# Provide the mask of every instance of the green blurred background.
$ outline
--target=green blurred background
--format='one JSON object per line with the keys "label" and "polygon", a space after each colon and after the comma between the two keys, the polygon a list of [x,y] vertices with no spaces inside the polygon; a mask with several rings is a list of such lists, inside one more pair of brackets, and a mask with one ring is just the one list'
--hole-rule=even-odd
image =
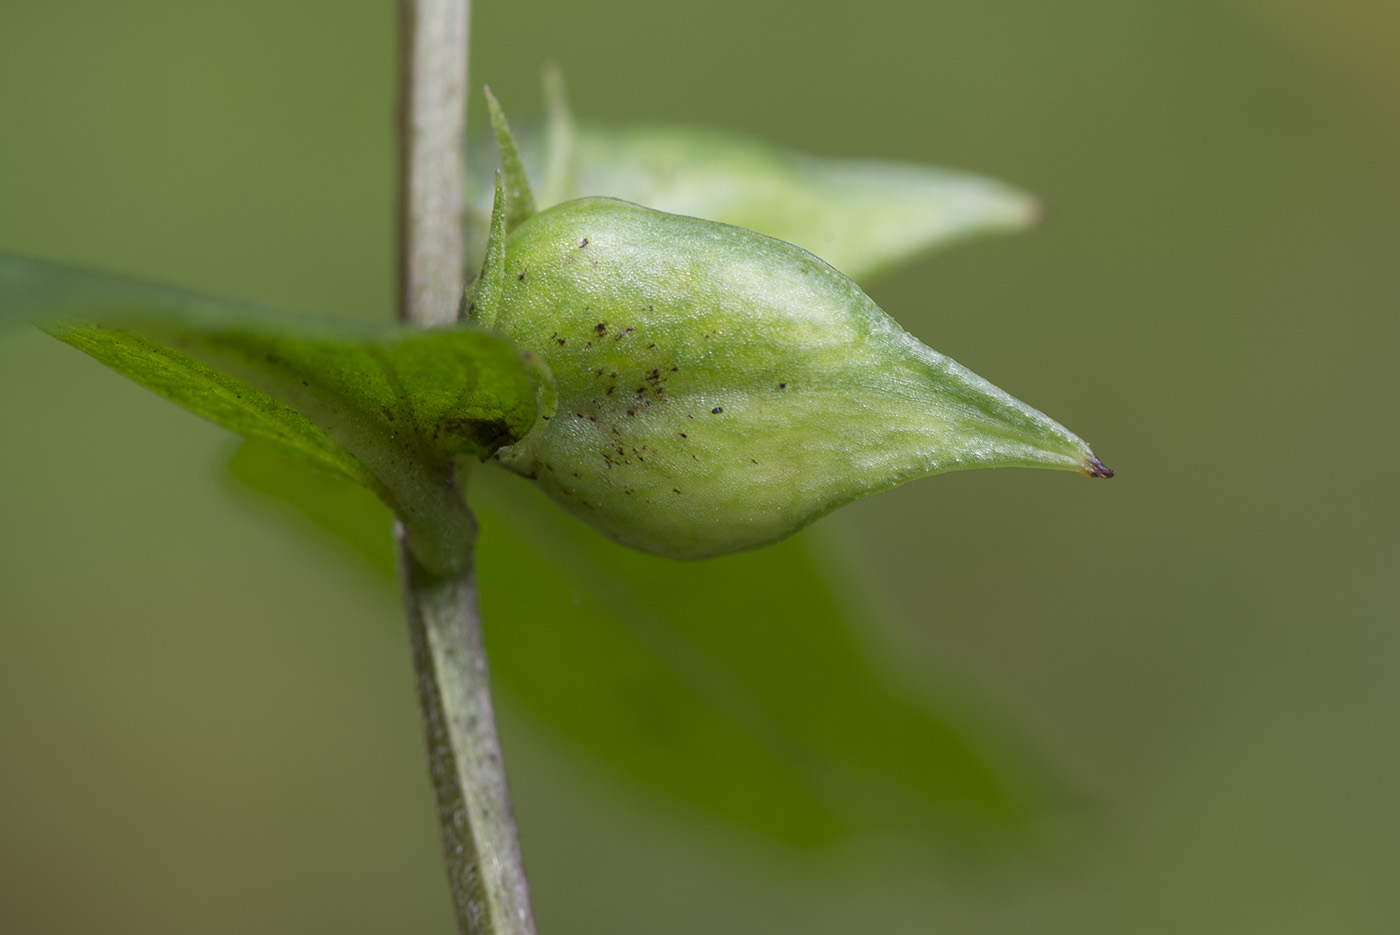
{"label": "green blurred background", "polygon": [[[719,124],[817,153],[896,157],[982,170],[1044,196],[1051,222],[1030,234],[955,249],[875,285],[872,296],[918,336],[1081,432],[1120,477],[1098,484],[1055,473],[983,472],[929,479],[847,508],[821,524],[881,597],[865,638],[906,676],[944,686],[1002,724],[1069,790],[1053,836],[1036,848],[968,867],[914,836],[853,840],[810,852],[774,844],[618,777],[503,697],[502,724],[541,931],[566,933],[977,933],[1392,932],[1400,922],[1400,746],[1393,417],[1400,227],[1400,59],[1393,52],[1400,8],[1387,0],[1224,0],[787,3],[723,0],[685,7],[629,0],[582,4],[482,1],[475,8],[472,71],[517,115],[538,109],[540,60],[560,62],[580,116]],[[0,932],[362,932],[451,930],[406,649],[394,597],[343,555],[290,534],[219,476],[229,438],[38,333],[18,333],[0,349]],[[393,3],[71,1],[0,9],[0,248],[90,264],[322,315],[385,318],[391,307]]]}

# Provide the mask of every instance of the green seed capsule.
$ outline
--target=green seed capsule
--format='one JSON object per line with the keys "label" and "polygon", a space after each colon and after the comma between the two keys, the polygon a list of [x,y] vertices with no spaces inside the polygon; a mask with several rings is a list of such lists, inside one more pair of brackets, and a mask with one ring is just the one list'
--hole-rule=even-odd
{"label": "green seed capsule", "polygon": [[546,365],[553,381],[542,393],[539,421],[524,439],[496,454],[503,465],[538,482],[557,502],[615,540],[648,552],[682,558],[700,558],[755,548],[782,538],[842,504],[920,476],[958,469],[992,466],[1045,466],[1108,475],[1085,443],[1060,425],[910,337],[845,276],[797,247],[742,229],[598,197],[569,202],[534,216],[514,230],[478,284],[471,313]]}

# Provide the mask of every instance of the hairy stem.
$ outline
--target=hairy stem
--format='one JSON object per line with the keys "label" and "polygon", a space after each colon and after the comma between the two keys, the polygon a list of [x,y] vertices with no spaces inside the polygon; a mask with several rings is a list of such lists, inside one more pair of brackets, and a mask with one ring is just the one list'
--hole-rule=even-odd
{"label": "hairy stem", "polygon": [[[398,528],[401,570],[419,699],[424,722],[446,866],[460,933],[467,935],[534,935],[534,925],[495,723],[472,562],[449,576],[430,572],[415,557],[410,539]],[[454,322],[463,286],[464,248],[462,230],[468,0],[401,0],[400,131],[400,317],[424,326]],[[461,511],[459,528],[474,537],[475,523],[448,469],[441,481],[452,493],[450,507]]]}
{"label": "hairy stem", "polygon": [[419,697],[427,734],[430,771],[435,791],[445,856],[460,932],[477,935],[533,935],[535,929],[496,729],[485,654],[483,649],[474,577],[471,573],[436,579],[405,555],[404,582]]}

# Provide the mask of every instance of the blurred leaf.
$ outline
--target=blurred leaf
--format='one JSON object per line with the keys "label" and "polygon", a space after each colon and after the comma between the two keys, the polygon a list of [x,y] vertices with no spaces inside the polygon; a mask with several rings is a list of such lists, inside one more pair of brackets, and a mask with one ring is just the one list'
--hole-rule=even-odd
{"label": "blurred leaf", "polygon": [[[792,152],[729,131],[675,126],[640,126],[618,129],[582,124],[562,133],[556,116],[547,128],[537,123],[517,122],[514,133],[527,173],[536,181],[539,210],[580,196],[612,196],[666,212],[704,218],[754,230],[804,248],[862,283],[938,248],[983,234],[1023,229],[1036,221],[1040,208],[1031,197],[1003,183],[976,174],[916,164],[877,160],[825,158]],[[468,265],[476,265],[484,248],[491,202],[490,173],[498,163],[485,138],[473,139],[469,160]]]}
{"label": "blurred leaf", "polygon": [[[483,533],[476,557],[493,677],[547,723],[626,775],[674,797],[791,844],[811,847],[846,833],[922,825],[947,840],[965,843],[1019,829],[1032,809],[1019,777],[991,755],[981,734],[906,695],[865,658],[851,633],[872,615],[854,610],[831,583],[833,572],[806,535],[755,553],[685,564],[615,546],[553,507],[536,492],[498,471],[480,470],[471,479]],[[311,520],[387,565],[388,538],[383,510],[369,498],[337,500],[336,516],[326,516],[328,478],[306,478],[304,468],[246,447],[234,460],[235,474],[260,491],[294,502]]]}
{"label": "blurred leaf", "polygon": [[468,542],[461,510],[439,480],[453,454],[483,455],[523,435],[534,419],[534,392],[515,350],[503,339],[464,325],[434,330],[309,321],[175,288],[31,259],[0,255],[0,319],[28,318],[40,321],[51,333],[153,391],[244,436],[271,443],[284,453],[371,488],[406,519],[424,562],[439,568],[463,561],[454,542]]}
{"label": "blurred leaf", "polygon": [[1030,815],[1016,780],[994,765],[976,736],[907,696],[867,659],[852,635],[875,615],[845,599],[832,582],[849,578],[849,571],[823,560],[817,537],[803,535],[763,550],[699,562],[678,562],[615,545],[553,507],[535,489],[484,470],[472,482],[483,530],[478,565],[489,645],[497,672],[539,715],[624,772],[676,796],[793,844],[814,844],[845,830],[908,826],[921,818],[948,839],[965,840],[1014,829]]}
{"label": "blurred leaf", "polygon": [[392,515],[380,501],[364,488],[319,471],[303,469],[280,453],[277,447],[260,441],[248,441],[239,445],[228,465],[231,477],[238,482],[238,489],[247,489],[283,502],[294,508],[313,524],[353,549],[387,580],[393,579],[397,570],[397,561],[391,533]]}

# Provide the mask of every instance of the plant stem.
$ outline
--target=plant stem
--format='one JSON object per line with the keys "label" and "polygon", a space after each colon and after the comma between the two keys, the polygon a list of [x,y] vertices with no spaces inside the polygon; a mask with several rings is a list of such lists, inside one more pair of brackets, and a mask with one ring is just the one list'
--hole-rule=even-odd
{"label": "plant stem", "polygon": [[463,287],[464,241],[463,231],[465,139],[469,0],[400,0],[400,46],[399,133],[400,179],[399,202],[401,319],[426,326],[454,322]]}
{"label": "plant stem", "polygon": [[486,659],[482,644],[474,575],[470,573],[439,579],[424,571],[403,549],[405,594],[419,698],[427,733],[430,771],[436,795],[446,864],[460,931],[469,935],[534,935],[535,929],[495,724]]}
{"label": "plant stem", "polygon": [[[423,716],[445,860],[459,931],[465,935],[534,935],[535,929],[494,717],[472,561],[452,575],[432,574],[416,558],[401,525],[397,531],[403,587],[421,712]],[[400,0],[400,318],[424,326],[453,322],[463,288],[464,246],[462,228],[469,0]],[[462,511],[461,526],[473,538],[476,526],[448,468],[441,481],[453,494],[452,505]]]}

